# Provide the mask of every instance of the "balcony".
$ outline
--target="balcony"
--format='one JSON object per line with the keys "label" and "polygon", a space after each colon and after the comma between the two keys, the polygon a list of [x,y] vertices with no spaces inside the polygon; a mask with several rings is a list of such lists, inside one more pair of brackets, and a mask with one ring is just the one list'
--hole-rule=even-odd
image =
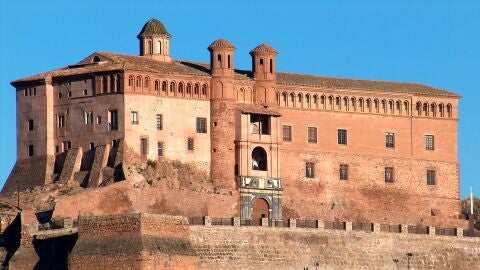
{"label": "balcony", "polygon": [[280,179],[265,177],[244,176],[240,176],[239,179],[239,184],[240,188],[253,189],[274,190],[282,190],[281,180]]}

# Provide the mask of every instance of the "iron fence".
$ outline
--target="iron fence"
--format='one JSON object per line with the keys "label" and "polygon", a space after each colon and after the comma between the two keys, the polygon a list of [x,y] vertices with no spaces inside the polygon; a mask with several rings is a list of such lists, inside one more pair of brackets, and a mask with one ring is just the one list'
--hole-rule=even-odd
{"label": "iron fence", "polygon": [[188,219],[190,225],[204,225],[204,218],[202,217],[189,217],[189,221]]}
{"label": "iron fence", "polygon": [[424,226],[417,226],[409,225],[408,228],[408,233],[413,234],[428,234],[429,232],[428,227]]}
{"label": "iron fence", "polygon": [[399,233],[401,232],[401,226],[399,225],[381,224],[380,227],[380,231],[382,232]]}
{"label": "iron fence", "polygon": [[252,220],[246,219],[244,219],[240,221],[240,225],[243,226],[253,226],[253,224]]}
{"label": "iron fence", "polygon": [[371,223],[352,223],[352,229],[353,231],[357,231],[372,232],[373,230],[373,224]]}
{"label": "iron fence", "polygon": [[463,236],[468,237],[480,237],[480,233],[475,231],[476,230],[472,230],[468,229],[470,230],[464,230],[463,232]]}
{"label": "iron fence", "polygon": [[284,220],[271,220],[270,218],[269,222],[269,226],[272,227],[288,227],[288,222],[282,221]]}
{"label": "iron fence", "polygon": [[457,232],[458,231],[454,228],[435,228],[435,235],[452,236],[456,236]]}
{"label": "iron fence", "polygon": [[317,220],[296,220],[296,227],[301,228],[317,228]]}
{"label": "iron fence", "polygon": [[231,218],[212,218],[211,221],[211,225],[214,226],[233,226],[233,219]]}

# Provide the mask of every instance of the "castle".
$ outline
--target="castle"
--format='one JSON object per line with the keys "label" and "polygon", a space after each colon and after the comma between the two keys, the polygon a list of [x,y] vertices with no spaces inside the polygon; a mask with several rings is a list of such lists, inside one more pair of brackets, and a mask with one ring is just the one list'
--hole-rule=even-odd
{"label": "castle", "polygon": [[252,70],[235,70],[235,46],[225,39],[218,39],[209,45],[210,64],[174,60],[169,52],[171,35],[160,21],[153,19],[146,23],[137,37],[140,43],[140,56],[95,52],[78,63],[11,82],[16,89],[17,115],[17,161],[2,191],[6,194],[55,182],[77,181],[82,187],[96,187],[124,179],[125,151],[131,151],[144,160],[170,159],[193,164],[208,172],[218,190],[238,196],[237,217],[254,223],[265,217],[274,220],[292,217],[315,217],[341,214],[352,219],[366,217],[376,220],[403,219],[417,223],[427,218],[456,219],[460,213],[459,192],[459,166],[457,156],[458,94],[418,84],[334,78],[276,72],[277,50],[266,44],[261,44],[250,51]]}

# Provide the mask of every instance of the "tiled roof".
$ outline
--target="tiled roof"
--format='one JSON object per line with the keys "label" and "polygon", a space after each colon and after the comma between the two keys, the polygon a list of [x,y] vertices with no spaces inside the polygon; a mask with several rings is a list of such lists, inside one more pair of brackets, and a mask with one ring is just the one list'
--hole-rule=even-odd
{"label": "tiled roof", "polygon": [[256,104],[251,104],[239,103],[241,104],[237,104],[237,108],[243,113],[267,115],[275,116],[276,117],[281,116],[281,113],[275,110],[268,108],[268,107]]}
{"label": "tiled roof", "polygon": [[215,41],[211,43],[211,44],[208,48],[209,50],[216,49],[228,49],[232,48],[235,49],[235,48],[228,40],[224,39],[219,39]]}
{"label": "tiled roof", "polygon": [[147,22],[143,27],[141,31],[138,35],[137,37],[151,36],[160,35],[166,35],[170,36],[165,26],[158,20],[154,18],[153,18]]}
{"label": "tiled roof", "polygon": [[250,51],[250,54],[265,53],[277,54],[278,52],[272,47],[264,43],[262,44],[261,44]]}
{"label": "tiled roof", "polygon": [[[120,70],[141,71],[162,74],[201,76],[210,77],[210,65],[207,63],[200,63],[188,61],[181,61],[163,62],[144,57],[104,52],[98,52],[89,56],[76,65],[73,65],[13,81],[12,85],[30,81],[42,80],[49,77],[59,77],[75,75],[93,72],[98,72]],[[301,74],[283,73],[279,72],[276,76],[278,85],[291,86],[298,86],[317,87],[335,89],[356,90],[374,92],[407,94],[426,95],[432,95],[450,97],[460,97],[454,93],[420,84],[412,83],[394,82],[338,78],[324,77]],[[242,70],[235,70],[235,79],[240,80],[253,80],[250,71]],[[95,64],[93,59],[96,55],[101,61]]]}

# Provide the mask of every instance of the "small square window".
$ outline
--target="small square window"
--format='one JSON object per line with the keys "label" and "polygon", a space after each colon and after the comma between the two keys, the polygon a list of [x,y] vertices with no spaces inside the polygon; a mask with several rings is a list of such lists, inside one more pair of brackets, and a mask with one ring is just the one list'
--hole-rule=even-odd
{"label": "small square window", "polygon": [[96,120],[96,124],[98,125],[102,123],[102,119],[101,116],[97,116]]}
{"label": "small square window", "polygon": [[131,113],[131,123],[137,125],[139,124],[138,113],[139,112],[133,111]]}
{"label": "small square window", "polygon": [[425,138],[425,149],[428,150],[433,151],[434,149],[434,135],[426,135]]}
{"label": "small square window", "polygon": [[83,94],[84,96],[88,95],[88,90],[84,89],[86,90],[83,90]]}
{"label": "small square window", "polygon": [[348,180],[348,165],[344,164],[342,164],[341,163],[339,172],[340,176],[340,180]]}
{"label": "small square window", "polygon": [[33,145],[29,145],[28,148],[28,156],[31,157],[34,155],[34,147]]}
{"label": "small square window", "polygon": [[187,141],[187,150],[192,151],[194,150],[194,139],[192,138],[188,138]]}
{"label": "small square window", "polygon": [[345,145],[347,145],[347,130],[343,129],[338,129],[338,144]]}
{"label": "small square window", "polygon": [[287,142],[291,142],[292,140],[292,133],[291,126],[287,125],[283,125],[283,141]]}
{"label": "small square window", "polygon": [[395,137],[394,133],[387,132],[386,135],[386,148],[395,148]]}
{"label": "small square window", "polygon": [[316,177],[314,175],[314,163],[312,162],[306,162],[306,178],[312,178]]}
{"label": "small square window", "polygon": [[94,150],[95,146],[94,143],[90,143],[90,150]]}
{"label": "small square window", "polygon": [[436,185],[436,174],[435,170],[427,170],[427,185]]}
{"label": "small square window", "polygon": [[388,183],[393,183],[394,181],[394,168],[392,167],[385,167],[385,182]]}
{"label": "small square window", "polygon": [[68,97],[71,98],[72,96],[72,92],[70,91],[68,91]]}
{"label": "small square window", "polygon": [[29,131],[33,131],[34,129],[34,123],[33,119],[29,119],[28,122],[28,129]]}
{"label": "small square window", "polygon": [[308,127],[308,143],[316,144],[317,142],[317,128],[315,127]]}
{"label": "small square window", "polygon": [[156,126],[157,130],[163,130],[163,115],[161,114],[157,114],[156,117]]}
{"label": "small square window", "polygon": [[207,133],[207,120],[206,118],[198,117],[196,119],[196,129],[197,133]]}
{"label": "small square window", "polygon": [[61,93],[58,93],[58,99],[61,99],[63,97],[63,93],[59,92]]}

